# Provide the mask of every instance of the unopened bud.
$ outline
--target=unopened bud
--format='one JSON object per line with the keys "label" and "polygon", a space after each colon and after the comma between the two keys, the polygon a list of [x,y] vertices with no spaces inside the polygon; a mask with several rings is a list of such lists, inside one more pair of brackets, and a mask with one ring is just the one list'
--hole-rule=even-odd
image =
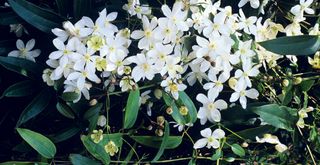
{"label": "unopened bud", "polygon": [[235,89],[235,87],[237,83],[237,79],[233,77],[232,77],[228,80],[228,84],[231,89]]}
{"label": "unopened bud", "polygon": [[240,145],[244,148],[245,148],[249,146],[250,145],[246,142],[244,142]]}
{"label": "unopened bud", "polygon": [[165,122],[165,118],[162,116],[158,116],[157,119],[157,124],[161,126],[163,126],[164,122]]}
{"label": "unopened bud", "polygon": [[156,135],[159,136],[163,136],[163,134],[164,134],[162,129],[156,129],[155,132]]}
{"label": "unopened bud", "polygon": [[147,128],[147,130],[151,131],[153,128],[152,124],[151,126],[150,124]]}
{"label": "unopened bud", "polygon": [[166,113],[170,115],[173,113],[173,109],[170,107],[169,106],[166,110]]}
{"label": "unopened bud", "polygon": [[92,99],[89,103],[90,106],[93,106],[97,104],[98,103],[96,99]]}
{"label": "unopened bud", "polygon": [[159,89],[155,89],[154,91],[154,95],[157,99],[161,99],[162,95],[162,91]]}
{"label": "unopened bud", "polygon": [[287,87],[289,84],[289,80],[285,79],[282,81],[282,85],[285,87]]}
{"label": "unopened bud", "polygon": [[97,125],[103,127],[106,125],[106,121],[107,121],[106,117],[104,115],[100,115],[97,122]]}
{"label": "unopened bud", "polygon": [[297,77],[293,79],[293,84],[296,85],[300,84],[302,82],[302,78],[301,77]]}

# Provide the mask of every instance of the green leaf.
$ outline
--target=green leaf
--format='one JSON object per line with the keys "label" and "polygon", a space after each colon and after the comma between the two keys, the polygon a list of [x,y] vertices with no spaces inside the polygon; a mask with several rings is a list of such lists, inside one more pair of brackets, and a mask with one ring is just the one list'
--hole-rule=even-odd
{"label": "green leaf", "polygon": [[162,155],[168,142],[168,140],[170,133],[169,123],[166,121],[165,120],[165,125],[163,139],[161,143],[160,147],[156,155],[152,161],[153,162],[157,161]]}
{"label": "green leaf", "polygon": [[0,98],[5,97],[21,97],[30,95],[34,93],[36,89],[35,84],[34,82],[30,80],[25,80],[27,81],[22,81],[17,83],[13,85],[12,85],[5,90]]}
{"label": "green leaf", "polygon": [[293,131],[294,126],[296,121],[295,122],[294,116],[292,116],[288,110],[283,108],[280,108],[280,106],[276,104],[267,104],[269,105],[265,105],[251,108],[250,110],[255,113],[259,115],[265,122],[277,128],[285,129],[289,131]]}
{"label": "green leaf", "polygon": [[300,85],[301,90],[305,92],[308,92],[312,87],[315,82],[315,80],[305,80],[301,82]]}
{"label": "green leaf", "polygon": [[279,54],[284,55],[310,55],[316,53],[320,48],[320,37],[318,36],[306,35],[303,35],[299,36],[293,36],[281,37],[271,40],[260,42],[259,44],[263,47],[269,51]]}
{"label": "green leaf", "polygon": [[85,111],[87,112],[85,113],[83,118],[89,121],[89,132],[92,132],[95,128],[96,127],[99,116],[100,111],[103,105],[102,103],[99,103],[97,104],[89,109],[90,110]]}
{"label": "green leaf", "polygon": [[[255,140],[256,135],[257,136],[261,137],[260,136],[266,133],[271,133],[275,131],[275,127],[268,125],[264,125],[257,127],[253,128],[249,128],[241,131],[236,132],[236,134],[237,134],[245,139],[250,139]],[[228,139],[236,139],[239,138],[234,135],[234,134],[230,134],[228,137]]]}
{"label": "green leaf", "polygon": [[234,153],[237,155],[241,157],[245,156],[245,151],[240,145],[235,143],[236,144],[232,144],[231,146],[231,149],[233,152]]}
{"label": "green leaf", "polygon": [[20,136],[33,148],[41,155],[46,158],[50,159],[54,157],[56,153],[56,148],[52,141],[50,140],[46,137],[36,132],[26,129],[21,128],[17,128],[17,130]]}
{"label": "green leaf", "polygon": [[235,158],[231,157],[227,157],[225,160],[228,162],[234,162],[235,160]]}
{"label": "green leaf", "polygon": [[190,98],[185,92],[181,91],[180,93],[179,91],[179,101],[181,101],[188,109],[188,117],[190,120],[186,122],[189,123],[195,123],[197,119],[197,110],[193,102]]}
{"label": "green leaf", "polygon": [[52,20],[46,19],[52,16],[50,15],[53,13],[45,12],[43,11],[45,10],[40,10],[40,8],[35,8],[34,6],[30,5],[26,5],[26,3],[22,4],[20,3],[24,1],[20,1],[8,0],[9,3],[12,8],[20,17],[33,26],[42,31],[47,33],[51,33],[51,29],[58,27],[60,27],[60,23],[55,22]]}
{"label": "green leaf", "polygon": [[48,92],[48,89],[43,89],[29,104],[24,110],[21,114],[17,123],[17,127],[24,123],[33,118],[42,112],[48,105],[50,101],[52,96],[51,93]]}
{"label": "green leaf", "polygon": [[95,143],[89,138],[91,137],[85,136],[81,136],[81,139],[85,147],[89,153],[97,159],[101,161],[105,164],[109,164],[110,162],[110,158],[109,154],[106,153],[103,146]]}
{"label": "green leaf", "polygon": [[221,149],[218,149],[214,152],[216,153],[212,155],[211,159],[213,160],[217,160],[222,157],[223,153]]}
{"label": "green leaf", "polygon": [[69,101],[70,102],[75,100],[79,98],[80,94],[76,92],[64,92],[62,95],[62,99],[65,101]]}
{"label": "green leaf", "polygon": [[167,106],[171,107],[173,111],[171,115],[176,122],[180,124],[186,124],[185,118],[181,115],[177,106],[174,99],[171,98],[167,93],[163,91],[163,94],[162,95],[165,102]]}
{"label": "green leaf", "polygon": [[55,0],[57,5],[58,10],[60,14],[65,16],[66,15],[68,14],[68,9],[69,9],[73,6],[69,6],[72,4],[69,4],[73,2],[72,1],[60,0]]}
{"label": "green leaf", "polygon": [[69,139],[77,134],[81,129],[78,127],[71,127],[67,129],[55,134],[56,135],[49,136],[49,137],[54,143],[58,143]]}
{"label": "green leaf", "polygon": [[83,156],[79,154],[70,154],[69,158],[72,164],[75,165],[100,165],[100,163],[87,157]]}
{"label": "green leaf", "polygon": [[80,19],[83,15],[84,16],[88,15],[91,10],[92,4],[92,0],[74,0],[73,2],[74,16],[76,19]]}
{"label": "green leaf", "polygon": [[139,107],[140,92],[138,88],[134,89],[136,90],[132,90],[130,91],[126,106],[125,111],[124,128],[126,129],[130,128],[134,125],[138,115]]}
{"label": "green leaf", "polygon": [[[162,144],[163,137],[153,136],[129,136],[138,143],[142,145],[154,148],[160,148],[161,142]],[[168,139],[168,141],[165,147],[165,149],[173,149],[177,147],[181,144],[182,140],[182,137],[180,136],[169,136]]]}
{"label": "green leaf", "polygon": [[75,118],[74,114],[71,108],[67,105],[63,103],[59,102],[56,104],[56,106],[57,110],[64,116],[68,118],[73,119]]}
{"label": "green leaf", "polygon": [[16,161],[10,161],[6,162],[0,163],[0,165],[50,165],[48,163],[40,162],[30,162]]}
{"label": "green leaf", "polygon": [[41,79],[42,73],[42,72],[44,69],[44,67],[43,66],[31,61],[25,59],[14,57],[6,57],[0,56],[0,65],[1,65],[7,69],[28,77],[35,77]]}

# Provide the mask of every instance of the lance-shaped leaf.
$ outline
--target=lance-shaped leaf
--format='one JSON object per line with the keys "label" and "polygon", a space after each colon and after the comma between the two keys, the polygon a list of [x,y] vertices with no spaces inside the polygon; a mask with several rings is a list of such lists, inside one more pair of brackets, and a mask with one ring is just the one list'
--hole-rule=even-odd
{"label": "lance-shaped leaf", "polygon": [[152,161],[153,162],[157,161],[162,155],[168,142],[168,140],[170,133],[169,123],[166,120],[165,122],[165,129],[164,127],[165,131],[164,129],[163,139],[161,143],[160,147],[156,155]]}
{"label": "lance-shaped leaf", "polygon": [[185,105],[186,106],[188,110],[188,116],[187,114],[188,121],[186,122],[190,123],[188,122],[192,123],[196,122],[197,118],[197,111],[195,106],[193,102],[190,98],[185,92],[181,91],[179,93],[179,101],[183,103],[183,105]]}
{"label": "lance-shaped leaf", "polygon": [[33,148],[41,155],[46,158],[50,159],[54,157],[56,153],[56,148],[52,141],[46,137],[36,132],[26,129],[21,128],[17,128],[17,130],[20,136]]}
{"label": "lance-shaped leaf", "polygon": [[266,41],[260,42],[259,44],[263,47],[269,51],[279,54],[284,55],[311,55],[317,52],[320,48],[320,36],[310,35],[303,35],[299,36],[293,36],[281,37],[274,39]]}
{"label": "lance-shaped leaf", "polygon": [[100,165],[100,163],[87,157],[83,156],[79,154],[70,154],[69,158],[72,164],[75,165]]}
{"label": "lance-shaped leaf", "polygon": [[[153,136],[129,136],[138,143],[142,145],[154,148],[160,148],[161,144],[163,140],[163,137]],[[168,142],[166,144],[165,149],[173,149],[177,147],[181,144],[182,140],[182,137],[180,136],[169,136],[168,138]]]}
{"label": "lance-shaped leaf", "polygon": [[22,81],[12,85],[5,90],[0,98],[5,97],[20,97],[27,96],[33,94],[36,90],[36,83],[35,85],[34,81],[28,80],[24,81]]}
{"label": "lance-shaped leaf", "polygon": [[130,128],[134,125],[138,115],[139,107],[140,92],[138,88],[134,89],[136,90],[132,90],[130,91],[126,106],[125,111],[124,128],[126,129]]}

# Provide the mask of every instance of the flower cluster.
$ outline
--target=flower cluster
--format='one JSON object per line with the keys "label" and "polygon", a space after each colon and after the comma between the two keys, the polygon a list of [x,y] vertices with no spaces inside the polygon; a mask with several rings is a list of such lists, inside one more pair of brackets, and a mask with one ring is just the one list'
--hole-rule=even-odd
{"label": "flower cluster", "polygon": [[[238,101],[244,110],[247,106],[248,99],[257,99],[259,95],[254,80],[258,78],[262,66],[266,67],[275,66],[278,59],[282,56],[267,51],[256,43],[258,42],[273,39],[281,32],[289,36],[301,34],[300,22],[304,20],[304,13],[313,14],[313,10],[309,8],[313,0],[301,0],[299,5],[292,7],[291,12],[294,16],[293,23],[285,27],[274,22],[270,19],[264,20],[255,16],[246,16],[240,7],[239,13],[233,13],[231,6],[221,7],[219,2],[205,1],[175,2],[172,8],[165,4],[160,7],[163,15],[159,17],[152,15],[151,8],[147,5],[141,5],[139,1],[128,0],[130,1],[122,7],[132,16],[136,16],[141,22],[141,27],[133,29],[119,29],[114,23],[117,17],[117,12],[108,13],[105,9],[100,12],[98,18],[94,21],[87,17],[83,17],[74,24],[68,21],[63,24],[63,29],[56,28],[51,31],[58,37],[52,41],[57,50],[50,54],[47,63],[51,68],[44,71],[44,79],[49,85],[53,85],[55,81],[62,79],[64,83],[64,92],[75,92],[81,94],[74,102],[80,101],[82,94],[86,99],[90,99],[90,90],[94,85],[102,84],[104,89],[111,91],[119,85],[122,92],[134,89],[136,85],[148,81],[156,81],[163,89],[175,99],[179,100],[179,92],[186,90],[188,86],[193,86],[198,82],[203,85],[203,90],[197,94],[196,98],[202,105],[197,113],[197,117],[203,126],[208,121],[213,123],[222,121],[220,111],[228,108],[228,102],[233,103]],[[224,138],[224,132],[219,129],[213,132],[208,128],[200,132],[205,137],[197,142],[193,148],[211,147],[215,148],[219,147],[219,142],[215,139]],[[148,115],[151,115],[152,102],[148,102],[150,90],[141,95],[140,104],[148,104]],[[248,1],[253,8],[258,8],[261,2],[257,0],[240,0],[239,7],[244,6]],[[310,34],[319,34],[318,27],[314,27]],[[183,116],[188,113],[187,109],[180,108],[180,112]],[[180,132],[184,128],[180,123],[176,123]],[[227,99],[221,97],[221,93],[227,92]],[[131,48],[136,48],[138,53],[131,53]],[[269,1],[262,1],[262,9]],[[187,43],[193,40],[193,46]],[[313,64],[316,60],[310,60]]]}

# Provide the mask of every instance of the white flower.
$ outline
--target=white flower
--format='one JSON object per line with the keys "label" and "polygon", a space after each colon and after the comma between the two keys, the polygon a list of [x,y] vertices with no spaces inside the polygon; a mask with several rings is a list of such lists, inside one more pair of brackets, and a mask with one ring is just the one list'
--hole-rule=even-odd
{"label": "white flower", "polygon": [[206,73],[200,71],[200,70],[199,66],[194,64],[191,64],[189,65],[192,71],[187,74],[187,81],[191,87],[192,86],[196,83],[197,79],[201,84],[203,79],[207,79],[207,77]]}
{"label": "white flower", "polygon": [[131,77],[129,76],[124,76],[121,80],[119,84],[120,88],[121,86],[121,91],[125,92],[124,91],[132,90],[133,85],[135,85],[135,84]]}
{"label": "white flower", "polygon": [[95,22],[94,29],[94,33],[98,33],[102,34],[106,36],[113,36],[115,32],[119,31],[118,30],[117,26],[116,26],[110,22],[114,21],[116,18],[118,13],[116,12],[112,12],[107,15],[107,13],[106,9],[103,9],[99,14],[99,16]]}
{"label": "white flower", "polygon": [[54,81],[52,79],[51,81],[50,75],[52,74],[52,70],[50,69],[45,69],[43,72],[42,77],[43,81],[47,83],[48,86],[53,86],[54,85]]}
{"label": "white flower", "polygon": [[29,40],[26,45],[24,44],[22,40],[18,39],[16,42],[16,46],[18,49],[19,50],[14,50],[9,53],[8,56],[15,57],[23,58],[31,61],[35,62],[35,57],[38,57],[40,55],[41,51],[38,49],[32,50],[35,45],[35,40],[33,39]]}
{"label": "white flower", "polygon": [[181,80],[174,80],[174,81],[169,78],[166,78],[168,79],[162,81],[161,84],[162,87],[165,87],[165,91],[169,93],[173,96],[173,98],[177,100],[179,97],[179,91],[182,91],[186,89],[187,87],[186,85],[181,82]]}
{"label": "white flower", "polygon": [[156,64],[155,64],[158,68],[162,68],[165,64],[168,56],[172,53],[173,49],[173,46],[169,44],[168,45],[164,45],[160,42],[155,44],[154,48],[147,52],[147,56],[151,57],[152,58],[156,59]]}
{"label": "white flower", "polygon": [[117,52],[118,53],[114,53],[109,56],[107,62],[106,70],[108,71],[112,71],[117,70],[117,72],[120,76],[121,75],[124,73],[124,65],[128,65],[129,63],[125,58],[127,55],[124,53],[125,52],[119,49]]}
{"label": "white flower", "polygon": [[168,73],[170,78],[177,78],[179,73],[181,73],[183,70],[182,66],[178,64],[180,61],[180,57],[178,56],[179,57],[173,56],[169,56],[166,58],[166,62],[160,73],[161,73],[162,76],[166,74],[167,73]]}
{"label": "white flower", "polygon": [[88,100],[90,99],[90,96],[89,91],[92,86],[91,84],[87,83],[85,83],[84,88],[80,89],[77,88],[77,83],[75,81],[71,81],[67,80],[63,83],[65,84],[64,88],[66,89],[62,92],[74,92],[79,94],[78,98],[73,101],[74,103],[78,102],[81,98],[81,94],[82,95]]}
{"label": "white flower", "polygon": [[199,58],[208,56],[209,57],[212,59],[215,59],[218,54],[224,54],[222,53],[227,52],[231,49],[231,45],[229,50],[229,44],[226,44],[228,43],[223,41],[225,41],[223,37],[222,37],[218,34],[213,34],[211,35],[210,35],[208,40],[202,37],[198,36],[197,35],[196,40],[198,45],[192,46],[193,50],[197,49],[196,52],[196,56]]}
{"label": "white flower", "polygon": [[[74,25],[69,21],[64,22],[63,26],[66,31],[67,31],[69,35],[74,36],[79,38],[83,38],[89,36],[93,31],[93,29],[89,27],[91,26],[92,28],[93,24],[93,23],[91,24],[89,23],[93,21],[88,17],[84,17],[81,19],[76,23]],[[56,33],[57,34],[64,34],[58,32],[59,30],[57,29],[52,31]],[[61,35],[60,37],[62,37]],[[64,36],[63,38],[65,38]]]}
{"label": "white flower", "polygon": [[240,16],[239,19],[239,28],[240,30],[243,29],[245,33],[250,34],[256,34],[257,28],[255,24],[257,20],[257,17],[253,16],[251,16],[248,18],[246,18],[241,8],[239,11]]}
{"label": "white flower", "polygon": [[124,38],[120,36],[116,36],[118,37],[106,37],[106,44],[101,47],[100,51],[100,55],[103,56],[113,56],[117,54],[119,50],[123,51],[126,54],[128,54],[129,51],[128,50],[125,46],[125,45],[127,42],[128,41]]}
{"label": "white flower", "polygon": [[255,52],[251,49],[252,40],[249,40],[244,42],[240,41],[239,40],[238,51],[235,52],[235,55],[240,55],[242,61],[248,60],[247,59],[252,57],[255,56]]}
{"label": "white flower", "polygon": [[255,65],[253,68],[252,63],[250,59],[248,60],[243,61],[242,68],[242,70],[238,69],[235,73],[235,78],[238,78],[241,83],[245,84],[245,86],[251,87],[252,85],[250,78],[251,77],[255,77],[259,74],[259,70],[258,70],[261,65]]}
{"label": "white flower", "polygon": [[286,26],[284,30],[287,36],[289,36],[302,35],[300,23],[302,20],[295,19],[298,17],[295,17],[292,23]]}
{"label": "white flower", "polygon": [[220,143],[219,143],[218,139],[221,139],[225,137],[225,132],[223,130],[219,129],[217,129],[212,132],[213,131],[209,128],[203,129],[205,130],[200,131],[200,134],[205,138],[202,138],[196,141],[193,147],[195,149],[197,149],[202,148],[206,146],[209,150],[211,147],[216,149],[220,147]]}
{"label": "white flower", "polygon": [[253,8],[257,9],[260,5],[260,1],[258,0],[240,0],[239,5],[238,3],[238,7],[240,7],[240,8],[244,6],[247,2],[250,2],[250,6]]}
{"label": "white flower", "polygon": [[280,142],[277,136],[269,134],[265,134],[264,133],[263,138],[260,139],[257,135],[256,137],[256,141],[259,143],[265,143],[276,144],[275,147],[275,149],[279,152],[283,152],[287,150],[288,148],[288,147]]}
{"label": "white flower", "polygon": [[101,81],[97,76],[95,73],[95,70],[94,65],[87,65],[87,66],[83,68],[80,70],[73,72],[68,75],[67,80],[72,80],[77,82],[77,88],[80,90],[82,90],[85,86],[86,79],[88,79],[96,83],[100,83]]}
{"label": "white flower", "polygon": [[143,81],[146,77],[149,80],[153,79],[153,78],[156,73],[156,68],[154,64],[155,62],[155,60],[151,58],[146,57],[144,54],[137,54],[136,56],[132,56],[126,59],[130,62],[138,65],[134,67],[132,71],[132,76],[135,81],[136,82],[137,82],[142,79]]}
{"label": "white flower", "polygon": [[178,128],[178,131],[181,132],[182,132],[185,126],[191,127],[194,125],[191,123],[184,124],[180,123],[180,124],[173,121],[168,123],[172,123],[175,125],[172,127],[177,128]]}
{"label": "white flower", "polygon": [[303,19],[303,16],[304,12],[308,14],[313,14],[315,13],[314,10],[309,7],[313,2],[313,0],[300,0],[300,4],[299,5],[295,5],[295,6],[291,8],[290,12],[300,19]]}
{"label": "white flower", "polygon": [[238,81],[236,86],[235,87],[235,92],[233,93],[232,94],[229,101],[232,102],[234,102],[238,100],[239,98],[240,102],[240,103],[243,109],[246,109],[247,105],[247,99],[246,97],[253,99],[257,99],[259,95],[258,91],[255,89],[250,89],[246,90],[246,85],[242,82],[244,81]]}
{"label": "white flower", "polygon": [[169,19],[167,18],[159,18],[158,23],[158,27],[154,30],[155,38],[158,40],[162,40],[163,44],[166,44],[171,42],[174,43],[176,41],[178,30],[176,26],[175,26],[173,22],[169,21]]}
{"label": "white flower", "polygon": [[142,19],[143,26],[143,30],[136,30],[132,32],[131,37],[134,39],[140,39],[138,43],[138,47],[141,49],[145,49],[149,50],[150,46],[153,44],[155,39],[154,38],[155,36],[153,30],[156,28],[157,24],[157,18],[155,17],[152,18],[150,22],[146,16],[143,16]]}
{"label": "white flower", "polygon": [[131,16],[136,15],[137,15],[138,18],[141,19],[143,15],[147,15],[151,14],[151,10],[149,6],[145,5],[146,4],[140,5],[140,4],[139,0],[128,0],[128,4],[125,4],[123,7],[123,9],[127,11]]}
{"label": "white flower", "polygon": [[78,40],[77,38],[73,38],[68,41],[67,45],[63,45],[65,44],[60,40],[58,39],[54,39],[53,42],[54,45],[58,50],[51,53],[50,52],[49,58],[55,60],[60,59],[60,65],[61,67],[62,63],[66,65],[67,63],[68,65],[69,61],[75,61],[80,58],[81,55],[77,53],[73,52],[77,48],[75,48],[78,44]]}
{"label": "white flower", "polygon": [[218,78],[217,79],[217,75],[210,70],[208,76],[208,77],[211,82],[209,82],[203,85],[203,88],[206,90],[208,90],[208,95],[212,96],[214,98],[218,97],[219,93],[223,90],[223,83],[224,83],[229,79],[230,75],[226,74],[220,74]]}
{"label": "white flower", "polygon": [[[189,28],[185,20],[186,20],[187,16],[187,11],[183,11],[183,6],[182,2],[175,2],[171,11],[170,9],[167,5],[163,5],[161,8],[161,9],[163,13],[169,20],[171,22],[175,25],[177,26],[178,30],[185,31],[187,31]],[[166,18],[159,18],[159,22],[160,21]]]}
{"label": "white flower", "polygon": [[216,101],[215,102],[215,97],[209,94],[207,98],[204,94],[201,93],[197,95],[196,99],[204,105],[199,109],[197,116],[199,118],[202,125],[206,123],[208,119],[211,122],[220,122],[221,118],[220,110],[226,109],[228,105],[227,104],[224,100],[220,99]]}
{"label": "white flower", "polygon": [[98,126],[103,127],[106,125],[107,120],[105,116],[104,115],[100,115],[98,119],[97,124]]}

